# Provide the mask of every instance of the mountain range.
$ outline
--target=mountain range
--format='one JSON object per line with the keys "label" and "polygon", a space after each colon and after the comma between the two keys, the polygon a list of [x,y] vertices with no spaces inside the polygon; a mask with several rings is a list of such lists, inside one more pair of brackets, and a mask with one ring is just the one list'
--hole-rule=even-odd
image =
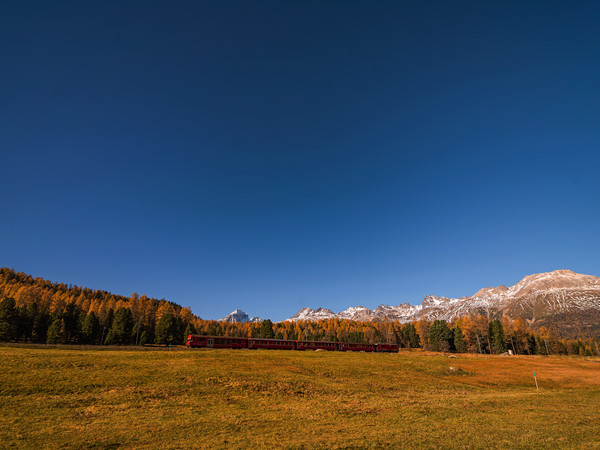
{"label": "mountain range", "polygon": [[600,278],[595,276],[579,274],[569,270],[557,270],[552,272],[529,275],[514,285],[483,288],[471,296],[458,298],[439,297],[432,295],[426,296],[420,305],[401,304],[396,306],[380,305],[373,310],[362,306],[351,307],[337,314],[326,308],[303,308],[288,320],[292,321],[303,320],[313,321],[334,318],[362,321],[387,320],[397,320],[401,322],[410,322],[422,319],[433,320],[437,319],[450,321],[459,317],[474,314],[481,314],[493,318],[522,318],[533,328],[554,325],[566,335],[584,335],[600,330]]}

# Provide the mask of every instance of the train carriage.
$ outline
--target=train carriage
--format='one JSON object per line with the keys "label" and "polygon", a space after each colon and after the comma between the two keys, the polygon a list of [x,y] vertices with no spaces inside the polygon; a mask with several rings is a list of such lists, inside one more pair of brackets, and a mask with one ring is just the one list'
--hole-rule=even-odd
{"label": "train carriage", "polygon": [[399,350],[399,346],[396,344],[386,344],[378,343],[380,344],[375,344],[375,351],[378,352],[390,352],[397,353]]}
{"label": "train carriage", "polygon": [[332,351],[339,350],[339,345],[337,342],[307,341],[297,341],[296,346],[296,350],[323,350]]}
{"label": "train carriage", "polygon": [[374,350],[374,344],[358,343],[339,343],[339,350],[342,351],[354,351],[373,352]]}
{"label": "train carriage", "polygon": [[189,335],[187,340],[186,345],[191,348],[247,348],[247,338],[235,337],[204,336],[196,335]]}
{"label": "train carriage", "polygon": [[273,349],[292,350],[296,349],[296,341],[290,340],[273,339],[255,338],[248,338],[248,349]]}

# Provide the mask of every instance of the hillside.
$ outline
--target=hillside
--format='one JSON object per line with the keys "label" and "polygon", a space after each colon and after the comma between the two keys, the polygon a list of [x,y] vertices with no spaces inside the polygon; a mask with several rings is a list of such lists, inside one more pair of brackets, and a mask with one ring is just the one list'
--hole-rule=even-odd
{"label": "hillside", "polygon": [[135,336],[128,336],[123,343],[131,343],[138,339],[150,343],[155,341],[156,328],[163,317],[173,318],[169,326],[178,335],[175,342],[180,343],[186,330],[191,323],[193,329],[202,320],[191,312],[191,309],[163,299],[150,298],[134,293],[129,297],[118,295],[102,290],[97,290],[61,283],[56,283],[7,268],[0,268],[0,299],[13,298],[18,318],[16,328],[16,338],[23,340],[46,341],[48,329],[56,320],[60,335],[57,342],[74,343],[80,340],[75,336],[82,327],[86,317],[91,316],[93,335],[83,340],[92,343],[99,342],[112,328],[115,316],[119,310],[129,310],[123,317],[126,332]]}

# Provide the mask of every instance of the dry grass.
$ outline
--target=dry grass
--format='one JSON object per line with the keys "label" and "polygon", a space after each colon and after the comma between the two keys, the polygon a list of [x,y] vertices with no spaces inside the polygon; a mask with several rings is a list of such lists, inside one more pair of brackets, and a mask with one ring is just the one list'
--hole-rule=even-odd
{"label": "dry grass", "polygon": [[[0,374],[0,442],[3,447],[75,447],[80,448],[143,447],[185,448],[328,447],[571,447],[600,448],[600,359],[587,358],[501,357],[461,356],[454,358],[423,352],[392,354],[227,350],[196,350],[150,351],[94,349],[0,347],[2,370]],[[541,391],[536,391],[532,371],[536,371]]]}

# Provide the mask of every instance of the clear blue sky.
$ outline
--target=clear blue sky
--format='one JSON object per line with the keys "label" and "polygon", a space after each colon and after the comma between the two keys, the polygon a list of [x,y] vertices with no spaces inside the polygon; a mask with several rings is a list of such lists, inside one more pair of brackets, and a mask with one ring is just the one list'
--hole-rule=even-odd
{"label": "clear blue sky", "polygon": [[487,286],[515,283],[527,274],[564,268],[600,276],[600,2],[514,2],[150,1],[0,2],[0,144],[3,194],[0,211],[0,264],[43,278],[128,295],[135,291],[188,306],[202,318],[219,318],[238,307],[251,314],[281,321],[304,306],[341,310],[354,305],[420,303],[425,295],[465,296]]}

